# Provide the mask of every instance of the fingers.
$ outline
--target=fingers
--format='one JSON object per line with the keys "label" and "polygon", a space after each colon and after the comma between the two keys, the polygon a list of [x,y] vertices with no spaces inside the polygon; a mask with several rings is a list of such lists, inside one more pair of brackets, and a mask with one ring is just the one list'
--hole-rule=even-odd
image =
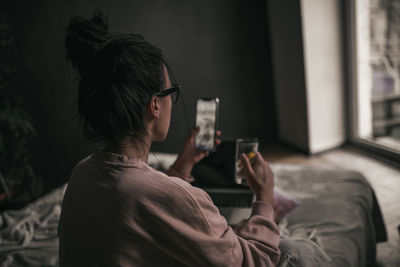
{"label": "fingers", "polygon": [[264,163],[264,160],[260,152],[257,152],[256,155],[256,161],[259,163]]}
{"label": "fingers", "polygon": [[[217,138],[216,141],[215,140],[217,146],[221,144],[222,141],[221,140]],[[221,131],[217,130],[219,131],[216,131],[216,136],[221,136]]]}
{"label": "fingers", "polygon": [[249,160],[245,154],[243,154],[245,153],[241,154],[241,161],[242,161],[244,166],[243,167],[246,173],[253,177],[254,177],[254,174],[255,176],[252,166],[251,168],[251,164]]}
{"label": "fingers", "polygon": [[200,132],[200,127],[198,126],[196,126],[188,135],[186,139],[186,142],[188,142],[193,145],[194,143],[195,136]]}

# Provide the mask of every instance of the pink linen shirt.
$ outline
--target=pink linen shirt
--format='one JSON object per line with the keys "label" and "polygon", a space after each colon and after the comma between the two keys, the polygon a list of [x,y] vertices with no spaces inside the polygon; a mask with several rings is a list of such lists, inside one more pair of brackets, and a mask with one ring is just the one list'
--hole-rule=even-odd
{"label": "pink linen shirt", "polygon": [[73,171],[64,197],[59,225],[59,244],[60,266],[216,266],[275,266],[279,260],[280,252],[278,248],[280,237],[278,228],[273,219],[273,207],[267,203],[257,201],[253,204],[251,217],[243,221],[234,229],[228,225],[206,192],[177,177],[172,177],[154,169],[141,160],[129,158],[125,155],[106,152],[99,150],[78,163]]}

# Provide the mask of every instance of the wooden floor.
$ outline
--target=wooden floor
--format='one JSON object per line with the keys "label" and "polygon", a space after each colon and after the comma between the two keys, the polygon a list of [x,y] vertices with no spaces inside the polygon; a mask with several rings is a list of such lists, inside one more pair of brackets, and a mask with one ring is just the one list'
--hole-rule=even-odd
{"label": "wooden floor", "polygon": [[400,266],[400,241],[398,227],[400,224],[400,170],[392,167],[365,155],[349,147],[340,148],[313,156],[307,156],[294,150],[282,145],[266,145],[262,150],[263,158],[270,162],[274,162],[305,165],[330,165],[359,171],[366,177],[374,189],[383,214],[388,233],[389,241],[384,243],[379,243],[377,247],[378,251],[377,256],[378,261],[377,266],[383,266],[387,267],[396,266]]}

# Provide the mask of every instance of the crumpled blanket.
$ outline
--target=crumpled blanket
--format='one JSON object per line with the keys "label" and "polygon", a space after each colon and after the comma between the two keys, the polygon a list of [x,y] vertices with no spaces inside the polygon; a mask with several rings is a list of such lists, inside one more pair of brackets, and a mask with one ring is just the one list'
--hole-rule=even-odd
{"label": "crumpled blanket", "polygon": [[[355,266],[364,266],[375,261],[376,243],[387,240],[385,226],[374,191],[364,176],[360,173],[354,171],[325,166],[301,166],[282,164],[274,164],[272,168],[276,176],[275,185],[287,194],[293,197],[300,202],[299,206],[283,220],[280,226],[281,235],[285,238],[296,239],[308,239],[319,245],[332,260],[329,265],[323,264],[322,266],[348,267]],[[292,249],[289,254],[292,259],[304,259],[305,253],[295,256]],[[303,265],[297,263],[283,266],[320,266],[311,263]]]}
{"label": "crumpled blanket", "polygon": [[24,208],[19,210],[8,210],[0,214],[0,266],[58,266],[58,237],[57,232],[62,200],[67,184],[64,185],[33,202]]}

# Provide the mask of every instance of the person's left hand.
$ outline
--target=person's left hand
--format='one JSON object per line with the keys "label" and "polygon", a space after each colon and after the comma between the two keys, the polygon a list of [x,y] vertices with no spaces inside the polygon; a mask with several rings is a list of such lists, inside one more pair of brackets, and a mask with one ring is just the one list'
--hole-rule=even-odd
{"label": "person's left hand", "polygon": [[[196,127],[195,129],[190,132],[185,141],[183,148],[178,157],[176,161],[171,168],[182,175],[182,176],[189,177],[192,170],[195,164],[196,164],[200,161],[205,157],[209,155],[209,151],[197,149],[195,147],[195,138],[200,131],[200,127]],[[217,138],[215,139],[216,145],[219,145],[221,142],[221,140]],[[216,131],[216,136],[220,136],[222,131]]]}
{"label": "person's left hand", "polygon": [[[181,157],[184,158],[187,163],[193,165],[193,166],[203,159],[205,157],[209,155],[209,151],[205,150],[196,149],[195,146],[195,138],[198,134],[200,131],[200,127],[196,127],[196,128],[192,130],[189,134],[186,139],[182,150],[180,154]],[[218,146],[221,142],[221,140],[217,138],[215,142]],[[220,136],[221,135],[221,131],[216,131],[216,136]]]}

